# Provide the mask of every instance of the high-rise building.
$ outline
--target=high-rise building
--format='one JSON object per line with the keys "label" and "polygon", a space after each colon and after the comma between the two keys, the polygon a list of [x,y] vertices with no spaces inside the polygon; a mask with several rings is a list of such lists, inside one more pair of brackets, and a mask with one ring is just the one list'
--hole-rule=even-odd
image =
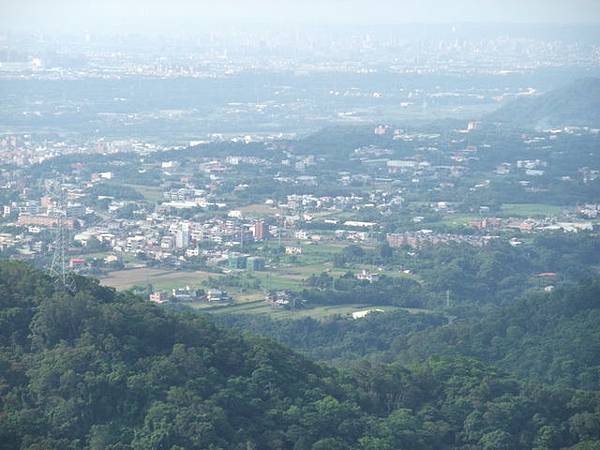
{"label": "high-rise building", "polygon": [[181,249],[185,249],[189,247],[190,239],[190,227],[188,223],[183,223],[180,228],[176,231],[175,236],[175,244],[176,248]]}
{"label": "high-rise building", "polygon": [[265,223],[262,221],[257,221],[254,225],[254,239],[257,241],[261,241],[266,239],[268,234]]}

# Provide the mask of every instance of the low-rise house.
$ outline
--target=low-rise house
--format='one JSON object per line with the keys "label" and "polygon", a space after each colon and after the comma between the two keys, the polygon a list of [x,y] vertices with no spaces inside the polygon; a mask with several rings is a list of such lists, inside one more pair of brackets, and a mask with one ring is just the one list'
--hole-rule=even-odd
{"label": "low-rise house", "polygon": [[224,291],[217,289],[209,289],[207,292],[206,296],[206,300],[209,302],[221,302],[230,300],[230,298],[225,291]]}
{"label": "low-rise house", "polygon": [[149,296],[149,300],[152,302],[160,304],[165,303],[169,301],[169,296],[166,292],[158,291],[159,292],[154,292]]}
{"label": "low-rise house", "polygon": [[285,249],[285,253],[288,255],[298,255],[302,253],[302,249],[301,247],[293,246],[286,246]]}

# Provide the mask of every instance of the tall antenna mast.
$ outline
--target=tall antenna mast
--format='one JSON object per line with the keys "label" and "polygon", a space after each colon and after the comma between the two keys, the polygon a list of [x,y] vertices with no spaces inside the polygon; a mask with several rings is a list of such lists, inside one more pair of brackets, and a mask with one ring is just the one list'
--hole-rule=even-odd
{"label": "tall antenna mast", "polygon": [[59,184],[59,195],[54,213],[56,232],[53,248],[54,252],[52,261],[49,270],[56,278],[61,287],[70,292],[74,292],[74,281],[67,267],[66,255],[69,242],[69,234],[66,222],[66,204],[64,199],[65,195],[63,184]]}

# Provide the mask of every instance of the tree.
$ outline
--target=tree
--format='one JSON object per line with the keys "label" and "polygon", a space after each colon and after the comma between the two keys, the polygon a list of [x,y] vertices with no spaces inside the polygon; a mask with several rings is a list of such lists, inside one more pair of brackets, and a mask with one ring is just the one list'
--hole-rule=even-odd
{"label": "tree", "polygon": [[504,431],[500,430],[496,430],[483,435],[478,444],[482,450],[510,450],[514,449],[514,442],[512,436],[508,433]]}
{"label": "tree", "polygon": [[391,246],[386,242],[384,242],[380,247],[379,252],[380,256],[383,260],[387,260],[393,257],[393,250]]}

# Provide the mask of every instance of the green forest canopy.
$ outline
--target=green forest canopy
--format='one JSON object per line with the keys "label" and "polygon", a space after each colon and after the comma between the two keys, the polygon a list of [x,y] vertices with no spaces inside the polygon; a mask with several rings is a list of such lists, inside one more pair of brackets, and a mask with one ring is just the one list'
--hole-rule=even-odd
{"label": "green forest canopy", "polygon": [[[408,366],[362,362],[353,371],[341,371],[317,364],[265,338],[242,336],[239,332],[219,328],[203,315],[171,311],[101,286],[95,280],[77,277],[75,294],[56,288],[53,278],[22,263],[0,262],[0,441],[3,448],[28,449],[355,449],[510,449],[597,448],[600,444],[600,397],[598,392],[525,382],[476,360],[458,356],[430,359]],[[597,302],[597,295],[582,300],[585,304]],[[599,290],[597,282],[583,289]]]}

